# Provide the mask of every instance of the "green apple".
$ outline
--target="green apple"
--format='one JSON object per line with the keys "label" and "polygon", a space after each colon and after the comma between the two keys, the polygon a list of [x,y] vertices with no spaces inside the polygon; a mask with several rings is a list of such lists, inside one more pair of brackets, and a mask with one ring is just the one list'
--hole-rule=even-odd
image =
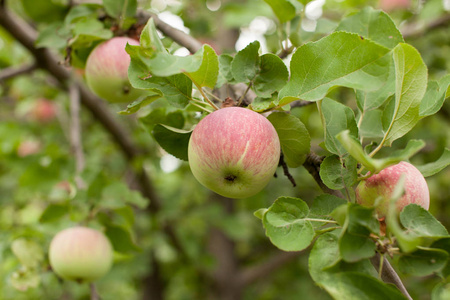
{"label": "green apple", "polygon": [[273,176],[278,165],[280,154],[280,144],[278,136],[272,124],[263,116],[246,108],[234,107],[226,107],[218,110],[210,114],[200,121],[194,129],[189,142],[188,151],[189,165],[194,176],[200,183],[218,194],[231,198],[245,198],[254,195],[263,189]]}
{"label": "green apple", "polygon": [[104,276],[111,269],[113,258],[113,249],[107,237],[101,232],[97,230],[79,226],[66,229],[58,233],[51,242],[49,250],[49,258],[51,266],[55,273],[64,279],[82,282],[92,282]]}
{"label": "green apple", "polygon": [[384,220],[387,215],[392,194],[401,176],[404,174],[405,178],[404,187],[405,191],[404,194],[396,203],[397,210],[400,211],[409,204],[413,203],[419,205],[428,210],[430,202],[430,198],[428,186],[424,177],[417,168],[407,162],[401,162],[384,169],[380,172],[359,183],[356,189],[356,202],[364,206],[372,206],[376,205],[376,211],[379,219]]}
{"label": "green apple", "polygon": [[125,102],[131,102],[135,100],[145,93],[145,91],[133,88],[130,83],[128,77],[128,69],[130,62],[130,58],[125,49],[127,43],[131,45],[139,45],[139,41],[126,37],[115,37],[100,44],[92,51],[87,59],[85,73],[87,83],[91,90],[98,96],[112,103]]}

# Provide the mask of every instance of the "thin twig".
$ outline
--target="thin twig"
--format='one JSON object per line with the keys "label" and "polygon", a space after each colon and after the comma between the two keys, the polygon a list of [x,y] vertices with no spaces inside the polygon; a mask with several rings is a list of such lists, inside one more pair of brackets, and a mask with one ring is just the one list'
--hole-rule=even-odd
{"label": "thin twig", "polygon": [[291,174],[290,175],[289,169],[285,161],[284,160],[284,155],[282,152],[280,156],[279,165],[281,165],[282,166],[284,175],[288,178],[291,183],[292,183],[293,187],[296,187],[296,183],[295,180]]}
{"label": "thin twig", "polygon": [[100,296],[99,296],[98,292],[94,283],[91,283],[89,284],[90,288],[90,299],[93,300],[100,300]]}
{"label": "thin twig", "polygon": [[77,85],[72,83],[69,87],[70,109],[71,122],[70,126],[71,148],[74,153],[75,157],[75,164],[76,168],[75,173],[75,181],[78,189],[85,189],[86,185],[81,176],[85,166],[85,160],[82,143],[81,133],[80,110],[80,93]]}
{"label": "thin twig", "polygon": [[4,81],[19,75],[31,73],[33,71],[37,68],[37,64],[33,63],[33,64],[24,65],[19,67],[12,67],[4,69],[0,72],[0,81]]}

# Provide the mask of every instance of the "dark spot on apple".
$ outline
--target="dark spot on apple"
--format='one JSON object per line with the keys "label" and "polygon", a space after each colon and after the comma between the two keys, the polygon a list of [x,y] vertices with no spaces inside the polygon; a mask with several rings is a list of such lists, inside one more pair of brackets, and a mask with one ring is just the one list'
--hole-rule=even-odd
{"label": "dark spot on apple", "polygon": [[130,90],[130,87],[125,85],[124,87],[123,85],[123,90],[124,94],[129,94]]}
{"label": "dark spot on apple", "polygon": [[229,182],[234,182],[236,180],[237,176],[231,174],[226,176],[225,175],[225,180],[227,180]]}

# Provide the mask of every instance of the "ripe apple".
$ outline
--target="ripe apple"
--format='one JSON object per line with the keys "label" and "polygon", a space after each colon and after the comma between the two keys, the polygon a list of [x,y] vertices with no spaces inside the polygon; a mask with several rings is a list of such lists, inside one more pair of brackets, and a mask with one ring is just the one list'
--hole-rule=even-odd
{"label": "ripe apple", "polygon": [[112,247],[108,239],[104,234],[97,230],[79,226],[66,229],[58,233],[51,242],[49,250],[49,259],[53,270],[60,276],[65,279],[83,282],[89,282],[97,280],[106,274],[110,269],[112,264],[113,254]]}
{"label": "ripe apple", "polygon": [[393,192],[402,174],[405,174],[404,191],[404,195],[395,203],[399,212],[409,204],[414,203],[428,210],[430,201],[429,189],[425,179],[418,169],[408,162],[401,162],[384,169],[380,172],[359,183],[356,189],[356,202],[364,206],[371,206],[375,205],[376,200],[380,197],[376,210],[379,219],[383,221],[388,212],[390,199]]}
{"label": "ripe apple", "polygon": [[252,196],[264,188],[273,176],[278,164],[280,155],[280,144],[278,136],[272,124],[263,116],[246,108],[234,107],[226,107],[218,110],[210,114],[200,121],[193,131],[189,141],[188,152],[189,165],[195,178],[203,185],[220,195],[231,198],[244,198]]}
{"label": "ripe apple", "polygon": [[28,139],[21,142],[17,150],[17,155],[20,157],[24,157],[38,153],[41,150],[42,146],[40,142],[35,140]]}
{"label": "ripe apple", "polygon": [[92,51],[87,59],[85,73],[87,83],[91,90],[98,96],[112,103],[125,102],[130,102],[135,100],[145,92],[132,87],[128,78],[128,69],[130,62],[130,58],[125,49],[127,43],[131,45],[139,45],[139,41],[126,37],[115,37],[100,44]]}

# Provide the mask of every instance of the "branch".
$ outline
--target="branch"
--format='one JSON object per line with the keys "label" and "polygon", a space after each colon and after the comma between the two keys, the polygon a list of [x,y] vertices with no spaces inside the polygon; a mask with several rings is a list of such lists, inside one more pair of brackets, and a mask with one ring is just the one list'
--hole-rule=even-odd
{"label": "branch", "polygon": [[[385,282],[394,284],[409,300],[413,300],[412,299],[402,282],[400,278],[394,269],[386,258],[382,258],[384,259],[383,264],[383,268],[381,274],[381,279]],[[380,260],[382,259],[381,255],[377,252],[375,256],[370,259],[374,267],[378,270],[380,266]]]}
{"label": "branch", "polygon": [[99,296],[98,292],[94,283],[90,283],[89,285],[90,289],[90,299],[93,300],[100,300],[100,296]]}
{"label": "branch", "polygon": [[80,113],[80,95],[79,90],[76,84],[71,84],[69,88],[70,108],[70,114],[71,118],[70,131],[71,148],[74,153],[75,157],[75,163],[76,167],[75,174],[75,181],[78,189],[85,189],[86,185],[80,175],[84,169],[85,165],[85,160],[83,150],[81,134]]}
{"label": "branch", "polygon": [[31,73],[33,71],[37,68],[37,64],[33,63],[34,64],[25,65],[18,67],[12,67],[4,69],[0,72],[0,81],[4,81],[19,75]]}
{"label": "branch", "polygon": [[237,280],[240,285],[244,287],[249,285],[261,278],[263,278],[271,274],[275,271],[296,258],[304,252],[279,252],[279,253],[270,258],[263,263],[262,264],[247,268],[241,271],[239,275]]}
{"label": "branch", "polygon": [[447,27],[450,22],[450,14],[446,14],[432,21],[427,24],[421,26],[414,23],[407,24],[403,30],[402,29],[402,34],[404,38],[412,38],[420,36],[428,32],[428,31],[442,27]]}

